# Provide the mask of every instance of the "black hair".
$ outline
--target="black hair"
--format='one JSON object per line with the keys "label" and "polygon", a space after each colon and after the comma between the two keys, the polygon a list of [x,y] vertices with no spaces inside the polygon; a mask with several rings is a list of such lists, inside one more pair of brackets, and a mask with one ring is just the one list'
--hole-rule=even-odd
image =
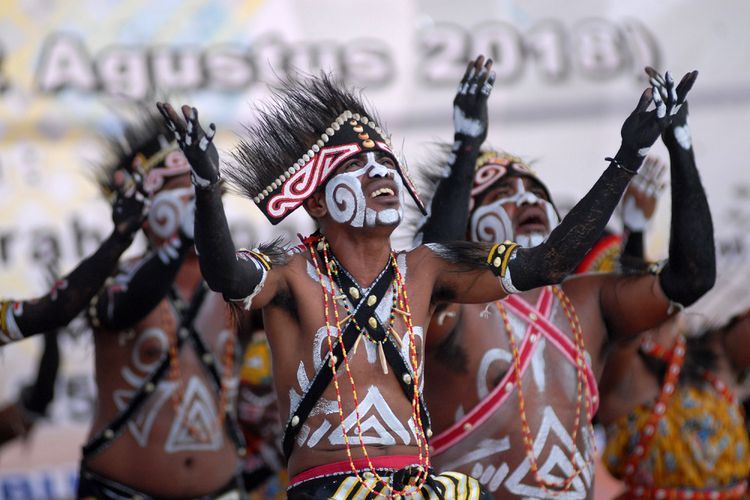
{"label": "black hair", "polygon": [[94,173],[97,182],[102,192],[108,195],[114,191],[114,175],[117,170],[125,168],[129,170],[136,155],[140,153],[148,157],[165,148],[173,139],[173,135],[167,128],[162,117],[155,109],[151,111],[145,104],[135,106],[130,112],[133,116],[120,115],[121,129],[118,133],[102,135],[104,158],[97,166]]}
{"label": "black hair", "polygon": [[308,75],[286,82],[271,90],[272,98],[258,109],[259,115],[256,123],[245,127],[245,136],[232,154],[233,160],[223,171],[239,194],[252,198],[262,191],[300,159],[343,112],[348,110],[366,117],[382,126],[381,122],[374,112],[364,101],[361,91],[347,88],[328,74],[322,73],[317,76]]}

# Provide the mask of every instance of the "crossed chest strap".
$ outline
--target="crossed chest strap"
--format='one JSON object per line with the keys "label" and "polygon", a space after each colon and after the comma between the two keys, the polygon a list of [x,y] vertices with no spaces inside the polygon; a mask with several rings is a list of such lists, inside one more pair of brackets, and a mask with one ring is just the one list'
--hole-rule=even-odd
{"label": "crossed chest strap", "polygon": [[[393,371],[406,397],[411,401],[416,389],[411,371],[398,348],[388,334],[387,328],[383,326],[375,311],[393,281],[394,271],[390,258],[388,264],[368,289],[362,289],[343,268],[340,264],[336,263],[340,271],[338,275],[339,287],[353,306],[351,310],[352,316],[342,334],[342,339],[345,350],[348,354],[359,336],[364,334],[359,328],[366,329],[370,338],[381,343],[386,360]],[[296,436],[333,378],[333,371],[330,365],[331,353],[329,352],[314,377],[296,408],[292,413],[286,426],[283,441],[283,449],[287,462],[292,453]],[[422,422],[426,430],[430,428],[430,419],[421,394],[419,398],[419,409]],[[335,368],[338,369],[343,361],[342,347],[338,340],[334,345],[332,354],[335,358]],[[322,254],[318,251],[319,263],[324,261]]]}
{"label": "crossed chest strap", "polygon": [[[193,323],[207,294],[207,286],[201,282],[190,303],[186,304],[179,298],[174,288],[170,289],[168,299],[179,316],[177,331],[176,351],[179,355],[188,338],[191,341],[202,366],[206,372],[217,394],[220,393],[222,387],[221,378],[216,366],[216,359],[199,333],[194,327]],[[156,368],[151,372],[142,385],[138,388],[127,406],[120,411],[107,427],[99,432],[83,446],[83,459],[89,458],[100,452],[112,443],[125,429],[127,424],[138,412],[144,405],[168,372],[170,365],[170,354],[165,353]],[[233,412],[226,408],[224,421],[227,433],[241,455],[245,453],[245,443]]]}

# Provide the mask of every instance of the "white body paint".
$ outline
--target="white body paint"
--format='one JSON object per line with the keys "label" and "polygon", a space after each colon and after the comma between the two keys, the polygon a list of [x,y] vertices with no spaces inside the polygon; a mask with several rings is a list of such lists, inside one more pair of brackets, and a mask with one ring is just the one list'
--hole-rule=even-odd
{"label": "white body paint", "polygon": [[692,140],[690,130],[687,124],[683,126],[674,127],[674,135],[676,140],[680,146],[685,150],[690,150],[692,147]]}
{"label": "white body paint", "polygon": [[[537,484],[519,438],[520,432],[517,400],[507,400],[486,423],[442,454],[435,457],[434,462],[438,471],[455,470],[467,473],[476,478],[497,498],[562,499],[585,499],[593,497],[593,465],[584,465],[593,455],[593,441],[584,422],[579,428],[578,434],[583,437],[583,448],[579,449],[572,439],[570,425],[565,426],[551,405],[538,407],[538,414],[530,422],[533,440],[533,451],[542,478],[554,483],[559,483],[576,469],[583,468],[581,475],[574,480],[569,490],[560,494],[548,494]],[[540,338],[523,379],[523,385],[527,398],[544,398],[545,391],[561,389],[575,399],[575,368],[566,360],[562,360],[565,371],[555,373],[560,380],[571,383],[560,386],[555,379],[546,380],[545,351],[550,351],[544,339]],[[512,356],[505,348],[487,349],[478,366],[476,381],[478,399],[484,400],[492,390],[492,364],[502,362],[511,370]],[[521,342],[529,324],[512,311],[508,311],[508,318],[516,341]],[[499,316],[494,308],[482,318],[488,321],[488,329],[494,328]],[[554,302],[549,318],[559,317],[562,313],[558,302]],[[456,413],[456,423],[463,418],[464,410],[461,406]],[[569,414],[565,421],[573,421]],[[576,404],[572,398],[569,403]],[[553,345],[551,351],[557,351]]]}
{"label": "white body paint", "polygon": [[488,438],[481,441],[475,450],[467,454],[460,459],[449,463],[444,466],[444,470],[453,470],[467,464],[473,464],[470,474],[479,480],[491,492],[495,492],[507,475],[509,470],[508,465],[504,463],[496,468],[492,465],[483,465],[481,461],[510,449],[510,441],[507,437],[499,439],[494,439]]}
{"label": "white body paint", "polygon": [[[167,334],[161,328],[151,327],[146,329],[140,334],[133,347],[131,354],[131,366],[124,366],[120,372],[123,378],[132,389],[117,390],[113,392],[113,399],[118,410],[123,410],[129,403],[133,396],[160,362],[160,357],[149,363],[142,359],[143,349],[147,342],[157,342],[160,350],[164,356],[168,352],[169,342]],[[157,386],[145,405],[128,423],[128,430],[139,445],[143,447],[147,446],[151,429],[159,412],[177,387],[176,382],[162,381]]]}
{"label": "white body paint", "polygon": [[453,119],[455,132],[461,134],[471,137],[479,137],[484,131],[484,125],[480,120],[476,119],[468,118],[460,107],[454,106]]}
{"label": "white body paint", "polygon": [[[199,377],[192,375],[187,382],[171,380],[166,376],[156,386],[144,405],[127,424],[128,430],[139,446],[147,448],[153,426],[162,410],[171,411],[169,403],[182,384],[182,397],[180,406],[174,416],[169,433],[164,446],[165,452],[219,450],[224,444],[223,431],[220,425],[213,393]],[[168,335],[159,327],[148,327],[141,332],[134,344],[131,353],[131,364],[120,369],[120,374],[130,388],[115,390],[112,396],[118,410],[122,410],[128,406],[132,398],[168,353],[169,347]],[[239,381],[233,372],[225,373],[220,370],[227,403],[231,405],[237,396]],[[217,348],[223,353],[227,343],[233,341],[233,333],[228,330],[221,330],[217,336]],[[151,361],[144,359],[145,349],[155,347],[162,355]],[[199,430],[197,437],[190,434],[189,425]]]}
{"label": "white body paint", "polygon": [[[154,423],[159,412],[167,401],[169,401],[173,393],[177,386],[176,382],[164,382],[159,383],[146,404],[128,423],[128,429],[131,434],[140,447],[146,447],[148,444],[149,436]],[[121,411],[129,405],[135,391],[127,390],[116,390],[113,394],[113,398],[117,408]]]}
{"label": "white body paint", "polygon": [[[490,438],[482,439],[473,449],[457,459],[440,465],[440,470],[462,470],[474,477],[491,493],[498,498],[515,497],[529,499],[588,499],[592,493],[594,469],[592,464],[585,465],[585,457],[590,457],[593,452],[591,443],[593,438],[585,428],[578,431],[584,433],[584,439],[587,444],[582,453],[574,444],[570,435],[551,406],[546,406],[542,411],[542,421],[533,443],[533,452],[538,464],[541,478],[553,483],[560,483],[564,478],[573,474],[576,468],[582,468],[581,474],[573,480],[570,488],[563,493],[547,494],[542,487],[537,484],[532,473],[529,458],[525,457],[519,464],[509,463],[502,457],[511,450],[511,442],[507,435],[498,439]],[[546,447],[550,451],[541,456]]]}
{"label": "white body paint", "polygon": [[[407,445],[411,443],[411,437],[408,431],[392,411],[386,400],[376,386],[370,386],[365,397],[360,401],[356,411],[352,411],[344,420],[344,424],[350,444],[360,444],[356,423],[357,411],[361,420],[362,443],[373,445],[389,445],[402,444]],[[344,445],[345,443],[341,426],[336,426],[327,439],[331,445]]]}
{"label": "white body paint", "polygon": [[[377,386],[372,385],[367,388],[366,396],[359,400],[358,408],[364,444],[387,445],[403,444],[407,445],[412,442],[412,436],[416,441],[416,426],[410,419],[405,425],[398,418]],[[314,428],[307,422],[302,425],[296,439],[298,445],[313,448],[325,439],[332,445],[344,445],[344,435],[338,418],[339,410],[337,401],[321,398],[312,409],[310,417],[324,415],[326,418]],[[297,380],[298,388],[289,389],[290,407],[290,416],[295,413],[304,393],[308,390],[311,383],[311,375],[322,369],[326,369],[326,363],[329,350],[328,341],[329,330],[325,325],[318,329],[313,338],[311,358],[313,372],[309,375],[304,361],[300,361],[297,370]],[[393,287],[392,285],[375,308],[375,315],[380,322],[385,324],[389,320],[393,301]],[[357,362],[361,362],[360,352],[364,347],[366,354],[365,359],[367,363],[372,365],[379,364],[376,345],[363,338],[358,348]],[[356,412],[353,408],[345,418],[345,427],[350,444],[360,444],[356,425]],[[418,369],[421,387],[423,383],[424,358],[423,354],[424,334],[422,327],[415,326],[413,330],[415,342],[420,353],[420,363]],[[401,335],[401,345],[400,352],[406,363],[410,367],[411,354],[410,350],[411,340],[407,331]],[[403,279],[406,280],[408,272],[405,254],[399,254],[396,259]],[[319,283],[319,278],[312,264],[307,262],[308,277]],[[323,275],[323,285],[330,294],[332,287],[329,278]],[[340,331],[333,325],[330,330],[331,337],[337,337]],[[344,301],[352,308],[347,298],[341,297],[340,304]],[[333,294],[342,295],[341,291],[334,287]],[[370,293],[368,288],[363,290],[363,297]],[[338,372],[344,369],[342,364]]]}
{"label": "white body paint", "polygon": [[[481,359],[477,373],[476,387],[478,396],[480,400],[485,398],[489,394],[491,389],[487,381],[487,376],[490,366],[496,361],[502,361],[506,363],[510,363],[512,359],[512,355],[506,350],[499,348],[495,348],[487,351]],[[456,419],[456,421],[463,417],[463,413],[461,416]]]}
{"label": "white body paint", "polygon": [[[563,479],[557,475],[561,470],[565,476],[572,475],[575,469],[569,458],[570,454],[569,450],[575,450],[572,457],[576,467],[583,468],[582,473],[574,479],[569,490],[549,498],[558,498],[566,500],[583,499],[587,498],[588,490],[592,487],[593,469],[592,464],[586,465],[583,456],[574,444],[570,435],[560,421],[552,407],[548,406],[543,409],[543,419],[539,430],[534,441],[533,452],[538,462],[540,476],[548,481],[559,482]],[[530,460],[526,457],[521,464],[509,475],[504,486],[512,493],[525,497],[538,498],[548,498],[543,489],[531,478],[531,482],[522,482],[529,475],[530,467]],[[541,451],[545,448],[547,441],[555,438],[560,441],[564,448],[557,445],[552,446],[550,452],[545,459],[540,457]],[[593,439],[584,428],[584,438],[587,444]],[[592,449],[588,449],[583,451],[585,456],[591,456]]]}
{"label": "white body paint", "polygon": [[[223,445],[223,435],[222,430],[219,426],[219,420],[211,392],[198,377],[192,376],[189,381],[184,391],[181,403],[169,433],[165,446],[165,453],[175,453],[183,451],[214,451],[220,449]],[[190,431],[190,427],[197,429],[199,436],[194,436]]]}
{"label": "white body paint", "polygon": [[513,240],[513,228],[512,223],[501,203],[498,201],[491,204],[479,207],[473,212],[470,222],[470,232],[472,241],[502,242],[508,239]]}
{"label": "white body paint", "polygon": [[[481,360],[478,366],[476,380],[477,396],[480,401],[489,395],[493,388],[488,383],[488,374],[492,365],[496,362],[500,361],[509,365],[512,361],[512,354],[507,350],[498,347],[486,351]],[[545,339],[540,338],[530,363],[530,367],[533,379],[540,393],[543,393],[546,389],[546,365],[544,354],[546,344]],[[513,312],[508,312],[508,319],[517,343],[522,342],[527,328],[527,324],[516,316]],[[482,319],[489,319],[488,315]]]}

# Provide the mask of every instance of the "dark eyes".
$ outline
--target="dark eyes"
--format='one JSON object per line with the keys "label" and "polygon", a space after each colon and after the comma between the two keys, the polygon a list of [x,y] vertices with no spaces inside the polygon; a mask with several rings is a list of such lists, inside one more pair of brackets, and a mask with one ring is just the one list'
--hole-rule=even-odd
{"label": "dark eyes", "polygon": [[344,169],[344,171],[353,171],[358,169],[362,167],[364,164],[361,160],[354,160],[348,163],[347,163]]}
{"label": "dark eyes", "polygon": [[498,199],[507,197],[512,195],[514,190],[510,189],[499,189],[490,194],[487,198],[487,201],[491,201],[490,202],[498,200]]}
{"label": "dark eyes", "polygon": [[[361,159],[353,159],[346,163],[343,169],[344,172],[348,172],[356,170],[362,168],[366,162]],[[375,160],[380,164],[390,169],[396,169],[395,162],[391,158],[387,157],[382,157]]]}

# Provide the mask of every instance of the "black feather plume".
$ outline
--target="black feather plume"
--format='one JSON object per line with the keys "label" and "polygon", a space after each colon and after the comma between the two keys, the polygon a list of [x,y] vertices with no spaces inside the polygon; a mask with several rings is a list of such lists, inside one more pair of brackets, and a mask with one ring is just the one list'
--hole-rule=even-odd
{"label": "black feather plume", "polygon": [[282,83],[279,88],[273,88],[271,99],[259,107],[257,122],[245,128],[245,135],[237,148],[232,154],[234,160],[223,170],[236,192],[250,198],[255,196],[287,170],[306,153],[338,116],[346,110],[365,116],[383,126],[372,108],[366,103],[360,91],[348,88],[326,73],[318,76],[306,76]]}

